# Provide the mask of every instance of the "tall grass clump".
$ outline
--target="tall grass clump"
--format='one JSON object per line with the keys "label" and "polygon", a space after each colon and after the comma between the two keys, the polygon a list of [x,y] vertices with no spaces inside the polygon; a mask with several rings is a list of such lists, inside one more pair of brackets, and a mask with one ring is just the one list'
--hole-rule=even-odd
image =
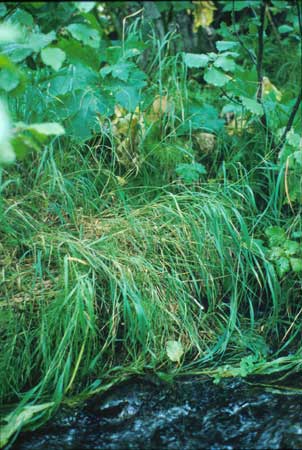
{"label": "tall grass clump", "polygon": [[84,392],[95,392],[96,380],[118,379],[124,374],[148,370],[172,370],[173,366],[166,353],[166,342],[172,339],[182,342],[185,353],[181,366],[194,362],[195,369],[207,368],[222,356],[232,355],[235,339],[241,355],[251,351],[245,339],[239,340],[233,336],[257,333],[257,312],[260,306],[269,314],[278,315],[279,287],[271,267],[249,229],[245,218],[246,212],[256,208],[251,191],[242,187],[214,185],[197,188],[193,191],[183,187],[177,194],[165,189],[151,202],[138,201],[139,206],[129,203],[127,208],[117,203],[115,207],[104,208],[97,214],[93,207],[88,215],[80,205],[62,221],[50,221],[48,209],[33,209],[31,197],[37,202],[35,190],[19,201],[3,200],[0,232],[3,238],[2,255],[1,310],[1,341],[0,380],[2,404],[11,405],[4,416],[4,441],[22,425],[39,423],[64,400]]}

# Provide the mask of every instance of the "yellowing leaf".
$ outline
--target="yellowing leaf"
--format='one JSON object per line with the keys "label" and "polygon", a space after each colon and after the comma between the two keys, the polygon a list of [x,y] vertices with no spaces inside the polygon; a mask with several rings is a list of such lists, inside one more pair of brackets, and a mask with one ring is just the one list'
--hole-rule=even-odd
{"label": "yellowing leaf", "polygon": [[268,95],[270,92],[274,92],[275,94],[276,100],[280,101],[282,96],[282,93],[277,89],[275,85],[273,85],[269,79],[269,78],[264,76],[263,79],[263,93],[264,95]]}
{"label": "yellowing leaf", "polygon": [[157,96],[154,101],[152,106],[153,110],[156,115],[160,115],[160,114],[168,112],[171,108],[171,106],[168,101],[168,97],[166,96]]}
{"label": "yellowing leaf", "polygon": [[181,342],[173,340],[168,340],[166,345],[166,349],[167,355],[171,361],[176,362],[180,362],[180,359],[184,352]]}
{"label": "yellowing leaf", "polygon": [[217,8],[214,5],[213,1],[193,1],[193,4],[195,4],[195,9],[193,12],[194,17],[193,32],[197,32],[197,31],[200,26],[205,27],[206,27],[210,26],[213,21],[214,17],[214,12]]}

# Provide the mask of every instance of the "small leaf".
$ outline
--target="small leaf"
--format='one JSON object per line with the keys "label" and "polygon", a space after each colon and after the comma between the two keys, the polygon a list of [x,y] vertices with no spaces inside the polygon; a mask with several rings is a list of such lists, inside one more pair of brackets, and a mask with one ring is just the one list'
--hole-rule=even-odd
{"label": "small leaf", "polygon": [[276,262],[277,271],[280,278],[284,276],[286,273],[290,271],[290,265],[289,260],[285,257],[280,257]]}
{"label": "small leaf", "polygon": [[234,41],[217,41],[215,44],[218,51],[220,52],[228,50],[238,46],[238,42]]}
{"label": "small leaf", "polygon": [[270,246],[276,246],[283,245],[284,242],[287,238],[286,234],[283,228],[276,226],[271,226],[266,229],[265,232],[266,235],[269,239]]}
{"label": "small leaf", "polygon": [[183,55],[184,63],[190,68],[201,68],[206,67],[209,61],[209,57],[207,55],[203,54],[184,53]]}
{"label": "small leaf", "polygon": [[168,342],[167,340],[166,349],[167,355],[171,361],[176,362],[180,362],[180,360],[184,352],[181,342],[173,340],[169,340]]}
{"label": "small leaf", "polygon": [[66,56],[65,52],[58,48],[44,48],[41,52],[41,58],[44,64],[51,66],[55,71],[59,70],[61,67],[66,57]]}
{"label": "small leaf", "polygon": [[302,272],[302,259],[300,258],[290,258],[290,261],[292,269],[295,273]]}
{"label": "small leaf", "polygon": [[302,167],[302,150],[301,150],[294,152],[292,155],[292,156],[294,159],[297,165],[300,165],[298,166]]}
{"label": "small leaf", "polygon": [[259,115],[263,115],[263,108],[261,104],[256,101],[256,100],[241,96],[240,98],[241,98],[242,103],[248,111],[249,111],[254,114]]}
{"label": "small leaf", "polygon": [[293,27],[285,24],[278,27],[278,29],[279,33],[282,34],[291,32],[295,29]]}
{"label": "small leaf", "polygon": [[299,252],[302,246],[295,241],[290,240],[286,240],[284,243],[285,254],[288,256],[290,256],[297,255]]}
{"label": "small leaf", "polygon": [[89,12],[95,7],[96,3],[97,2],[91,1],[82,1],[80,2],[76,2],[74,3],[77,8],[82,12],[88,13]]}
{"label": "small leaf", "polygon": [[292,233],[291,237],[295,239],[299,239],[302,238],[302,231],[296,231]]}
{"label": "small leaf", "polygon": [[205,73],[204,75],[204,79],[206,82],[215,86],[221,87],[225,85],[229,82],[231,78],[223,73],[222,71],[218,70],[212,66],[213,67],[208,68]]}
{"label": "small leaf", "polygon": [[189,163],[184,163],[178,165],[175,170],[177,174],[178,175],[187,183],[192,183],[197,181],[200,177],[200,175],[206,174],[206,170],[204,166],[202,164],[196,163],[187,164]]}

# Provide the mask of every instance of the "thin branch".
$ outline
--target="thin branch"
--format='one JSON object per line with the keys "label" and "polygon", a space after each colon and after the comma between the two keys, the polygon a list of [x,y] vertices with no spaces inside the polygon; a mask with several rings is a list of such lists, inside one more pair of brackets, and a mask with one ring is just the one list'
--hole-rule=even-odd
{"label": "thin branch", "polygon": [[258,29],[258,45],[257,66],[258,86],[257,95],[257,99],[258,103],[262,104],[263,79],[263,63],[264,41],[264,26],[265,18],[266,4],[265,0],[263,0],[261,5],[260,16],[260,25]]}
{"label": "thin branch", "polygon": [[261,8],[260,13],[260,24],[258,28],[258,41],[257,64],[257,75],[258,81],[257,98],[257,102],[262,106],[263,110],[263,114],[260,119],[261,123],[268,138],[272,146],[274,146],[274,137],[272,133],[268,127],[268,123],[267,116],[264,105],[262,100],[263,92],[263,66],[264,44],[264,34],[265,24],[266,8],[267,0],[262,0]]}
{"label": "thin branch", "polygon": [[287,124],[284,131],[282,136],[278,144],[275,148],[275,151],[278,153],[282,148],[286,140],[286,137],[292,126],[294,121],[294,119],[299,108],[302,98],[302,87],[300,87],[300,91],[298,96],[294,105]]}
{"label": "thin branch", "polygon": [[255,65],[257,64],[257,62],[254,56],[250,50],[246,47],[239,34],[237,30],[236,31],[235,20],[235,13],[234,4],[235,0],[232,0],[232,19],[233,31],[236,35],[238,41],[242,47],[247,53],[251,60],[254,66]]}
{"label": "thin branch", "polygon": [[[287,135],[291,128],[293,124],[294,120],[299,108],[300,104],[302,100],[302,73],[301,75],[301,83],[299,89],[299,94],[294,105],[289,118],[287,124],[278,144],[275,148],[276,153],[280,153],[279,152],[282,148],[286,140]],[[301,0],[296,0],[296,4],[298,15],[299,27],[300,39],[302,42],[302,25],[301,12],[299,2]],[[301,59],[301,70],[302,68],[302,54],[300,55]]]}

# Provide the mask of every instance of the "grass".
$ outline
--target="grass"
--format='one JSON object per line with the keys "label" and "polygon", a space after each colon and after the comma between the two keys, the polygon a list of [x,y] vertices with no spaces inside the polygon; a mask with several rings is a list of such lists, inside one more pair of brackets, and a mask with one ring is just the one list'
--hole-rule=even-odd
{"label": "grass", "polygon": [[[160,374],[203,373],[214,377],[242,375],[294,368],[300,365],[300,356],[279,356],[274,363],[275,339],[283,340],[282,345],[298,338],[298,319],[291,328],[292,318],[298,314],[297,308],[289,313],[287,319],[279,317],[283,310],[280,286],[262,245],[257,239],[257,230],[265,225],[246,176],[240,177],[236,183],[209,183],[189,189],[178,184],[159,187],[120,186],[114,175],[100,170],[94,160],[74,149],[67,158],[50,150],[31,170],[28,184],[21,184],[18,193],[13,188],[13,182],[5,187],[1,207],[1,261],[2,271],[0,312],[2,349],[0,363],[0,377],[3,429],[2,446],[23,426],[34,428],[47,419],[63,401],[84,398],[132,374],[150,371]],[[166,341],[180,340],[186,353],[178,367],[166,355]],[[22,174],[15,171],[15,183]],[[288,307],[294,303],[289,298],[285,301]]]}
{"label": "grass", "polygon": [[[193,100],[213,104],[213,90],[197,88],[198,83],[188,79],[181,55],[169,56],[170,34],[160,44],[153,33],[151,40],[157,54],[146,61],[151,81],[145,93],[146,107],[143,114],[135,112],[122,123],[117,115],[103,130],[102,139],[80,147],[63,138],[50,145],[40,155],[32,156],[3,174],[0,184],[0,347],[0,447],[12,442],[21,430],[35,428],[46,422],[62,403],[75,404],[135,374],[153,374],[165,380],[184,374],[208,375],[218,382],[222,377],[295,373],[301,368],[301,277],[279,280],[262,239],[268,225],[281,225],[288,229],[299,224],[301,211],[290,218],[284,213],[284,171],[273,159],[257,126],[245,135],[217,137],[217,147],[206,154],[198,148],[187,106]],[[207,166],[208,181],[187,187],[175,178],[175,163],[192,162],[196,159]],[[185,354],[177,365],[168,358],[166,345],[168,340],[180,340]],[[159,92],[171,105],[156,116],[152,103]],[[31,113],[41,115],[26,98],[22,118],[26,122],[35,121]],[[40,108],[45,100],[37,87],[35,91]],[[188,130],[182,134],[178,132],[183,125]]]}

